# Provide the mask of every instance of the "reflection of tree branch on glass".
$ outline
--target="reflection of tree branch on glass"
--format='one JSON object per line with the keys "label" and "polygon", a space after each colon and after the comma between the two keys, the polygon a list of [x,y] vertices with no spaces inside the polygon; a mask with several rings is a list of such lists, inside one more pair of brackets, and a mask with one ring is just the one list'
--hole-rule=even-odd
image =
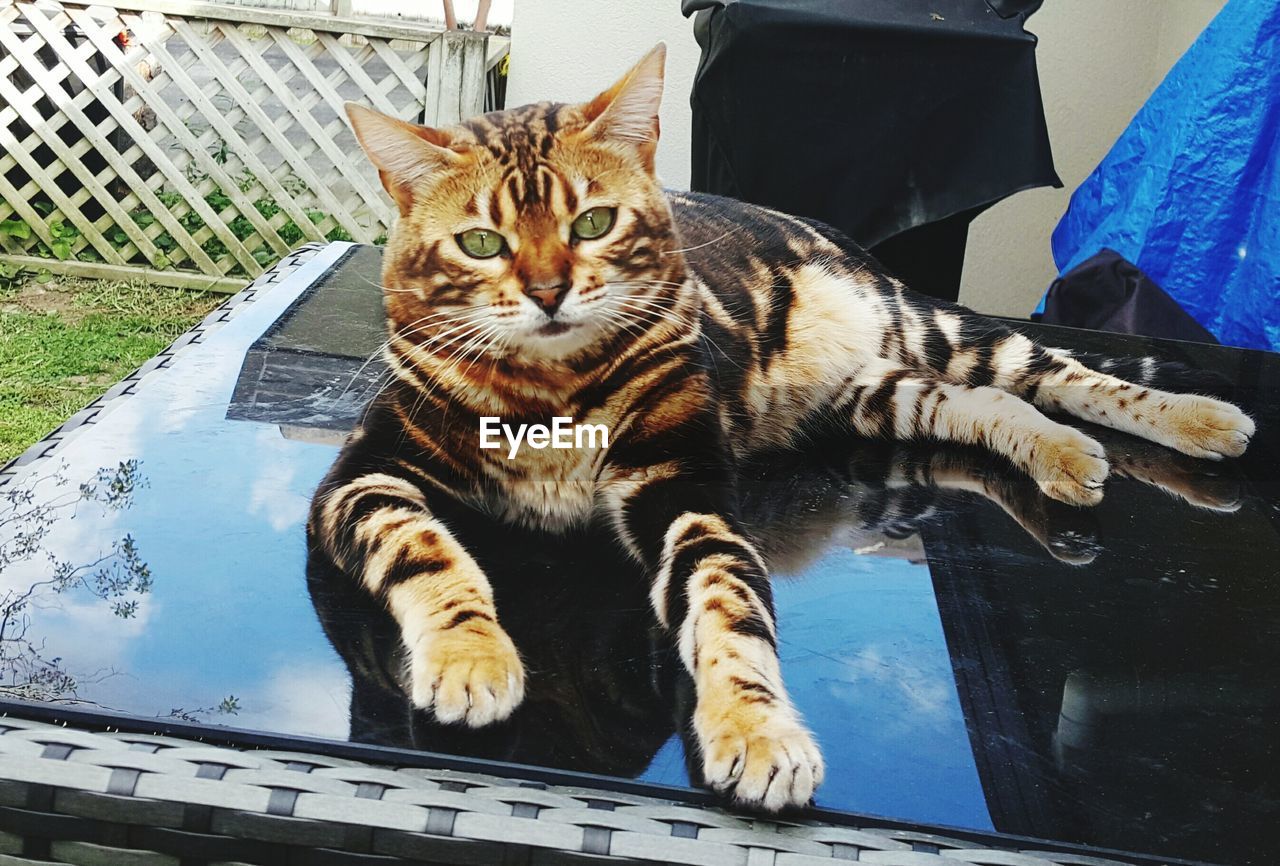
{"label": "reflection of tree branch on glass", "polygon": [[49,701],[75,699],[78,683],[98,681],[114,672],[101,671],[78,677],[64,669],[62,658],[49,652],[43,641],[30,638],[31,612],[58,604],[57,597],[74,592],[95,597],[108,605],[114,615],[125,620],[137,614],[140,598],[151,590],[152,574],[140,555],[134,538],[127,534],[112,542],[107,552],[89,562],[79,564],[59,558],[45,547],[45,539],[59,520],[74,518],[80,508],[93,503],[106,511],[119,511],[131,507],[135,491],[148,485],[135,458],[98,471],[91,479],[74,487],[65,474],[65,466],[26,485],[0,494],[0,574],[26,563],[48,562],[40,569],[47,577],[0,588],[0,696]]}
{"label": "reflection of tree branch on glass", "polygon": [[[639,775],[671,734],[686,729],[691,696],[687,676],[651,620],[643,571],[618,550],[607,531],[585,531],[573,538],[554,537],[499,524],[460,506],[440,517],[475,556],[492,581],[504,623],[519,647],[529,675],[526,699],[509,720],[480,730],[439,724],[410,704],[399,630],[388,614],[352,581],[313,556],[308,563],[309,586],[321,623],[352,674],[351,736],[353,740],[621,775]],[[1030,478],[978,449],[840,439],[815,445],[807,456],[793,451],[763,456],[742,468],[741,517],[774,573],[797,575],[833,544],[923,558],[919,540],[903,548],[902,541],[986,500],[998,505],[1056,561],[1085,566],[1102,550],[1091,510],[1073,508],[1048,499]],[[1115,433],[1106,443],[1116,473],[1155,487],[1200,508],[1229,512],[1240,505],[1240,485],[1229,466],[1199,461]],[[696,782],[698,767],[688,766]]]}
{"label": "reflection of tree branch on glass", "polygon": [[[111,668],[85,672],[70,671],[64,658],[47,646],[45,638],[32,637],[33,613],[59,608],[65,598],[98,600],[120,621],[136,617],[142,600],[152,589],[153,575],[132,534],[125,533],[113,541],[91,561],[80,563],[60,558],[48,543],[50,534],[60,521],[73,520],[92,507],[101,516],[130,509],[138,491],[149,486],[136,458],[99,469],[91,478],[77,485],[68,476],[69,467],[65,463],[49,474],[30,478],[25,484],[0,491],[0,697],[45,702],[61,701],[103,706],[80,695],[80,688],[100,682],[119,673]],[[211,715],[235,715],[241,708],[238,697],[227,695],[217,705],[170,709],[156,715],[198,722]]]}
{"label": "reflection of tree branch on glass", "polygon": [[192,722],[200,722],[205,721],[205,717],[211,715],[237,715],[242,708],[239,699],[233,695],[228,695],[216,706],[199,707],[191,709],[181,708],[173,708],[166,714],[157,714],[157,716]]}

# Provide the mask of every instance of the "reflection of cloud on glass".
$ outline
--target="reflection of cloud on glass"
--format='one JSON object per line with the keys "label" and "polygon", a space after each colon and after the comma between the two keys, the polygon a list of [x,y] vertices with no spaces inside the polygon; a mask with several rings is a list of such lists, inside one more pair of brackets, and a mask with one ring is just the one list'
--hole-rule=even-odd
{"label": "reflection of cloud on glass", "polygon": [[158,614],[157,605],[149,598],[141,601],[134,616],[124,620],[116,616],[110,609],[99,601],[64,596],[58,600],[55,609],[45,609],[40,612],[39,627],[42,639],[64,659],[68,668],[87,669],[124,658],[128,645],[146,632],[150,623]]}
{"label": "reflection of cloud on glass", "polygon": [[886,701],[903,706],[905,712],[897,715],[897,723],[909,727],[916,727],[926,724],[933,728],[940,727],[949,720],[954,700],[954,685],[950,668],[941,668],[930,654],[920,652],[913,643],[887,649],[880,645],[870,645],[842,657],[841,678],[827,681],[831,694],[843,701]]}
{"label": "reflection of cloud on glass", "polygon": [[[224,412],[231,395],[229,384],[233,386],[243,361],[241,346],[245,349],[256,335],[248,334],[232,343],[228,340],[222,351],[188,352],[179,359],[186,367],[183,377],[158,376],[148,383],[148,387],[131,399],[145,398],[157,408],[152,414],[159,432],[176,433],[201,420],[204,412],[214,409]],[[219,330],[230,330],[235,324],[234,320]]]}
{"label": "reflection of cloud on glass", "polygon": [[309,507],[310,489],[305,492],[296,489],[297,463],[288,459],[297,448],[284,439],[274,425],[260,430],[255,438],[255,447],[261,468],[250,489],[248,512],[252,515],[263,517],[276,532],[293,531],[303,524]]}
{"label": "reflection of cloud on glass", "polygon": [[260,730],[297,732],[315,736],[345,738],[349,727],[350,681],[346,671],[338,665],[313,663],[289,664],[270,673],[264,682],[247,687],[239,702],[241,707],[231,724]]}

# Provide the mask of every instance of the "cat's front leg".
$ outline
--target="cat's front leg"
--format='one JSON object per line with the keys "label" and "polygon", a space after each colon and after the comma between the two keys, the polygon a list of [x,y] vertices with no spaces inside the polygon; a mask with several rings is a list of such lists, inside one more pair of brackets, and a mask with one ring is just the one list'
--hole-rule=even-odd
{"label": "cat's front leg", "polygon": [[[1036,379],[1035,401],[1046,409],[1064,411],[1086,420],[1149,440],[1197,458],[1219,460],[1243,456],[1256,430],[1256,423],[1237,406],[1211,397],[1192,393],[1173,393],[1137,384],[1088,368],[1062,350],[1047,349],[1055,364]],[[1153,371],[1159,367],[1159,361],[1147,358],[1142,366]]]}
{"label": "cat's front leg", "polygon": [[607,495],[623,541],[654,573],[650,596],[654,613],[675,638],[681,658],[696,684],[696,701],[693,719],[704,783],[745,806],[772,811],[806,805],[824,776],[820,751],[785,690],[777,654],[777,631],[768,576],[759,554],[717,501],[711,485],[678,477],[678,470],[652,467],[617,479]]}
{"label": "cat's front leg", "polygon": [[309,543],[320,548],[347,574],[358,577],[365,589],[384,602],[399,626],[408,661],[408,690],[414,706],[432,712],[439,721],[479,727],[508,717],[524,695],[524,670],[514,643],[499,624],[490,583],[472,557],[430,511],[420,490],[408,480],[384,473],[369,473],[347,480],[326,480],[316,497],[308,525]]}
{"label": "cat's front leg", "polygon": [[853,429],[864,435],[909,440],[923,439],[981,446],[1006,458],[1029,474],[1047,496],[1075,505],[1094,505],[1101,501],[1109,469],[1103,447],[1085,433],[1047,418],[1029,403],[997,387],[956,384],[878,358],[862,365],[846,382],[831,411],[838,417],[847,417]]}
{"label": "cat's front leg", "polygon": [[677,633],[680,655],[693,676],[697,694],[693,723],[701,753],[704,782],[742,804],[772,811],[807,804],[823,778],[823,762],[817,746],[786,692],[777,655],[776,626],[767,575],[756,551],[725,519],[717,514],[686,512],[673,520],[665,536],[661,570],[652,590],[653,606],[661,621]]}

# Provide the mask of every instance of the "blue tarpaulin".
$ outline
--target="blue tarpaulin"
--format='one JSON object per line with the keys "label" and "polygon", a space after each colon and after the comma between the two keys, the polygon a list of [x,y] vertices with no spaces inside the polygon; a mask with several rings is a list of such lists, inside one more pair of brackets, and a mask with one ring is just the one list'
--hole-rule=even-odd
{"label": "blue tarpaulin", "polygon": [[1224,344],[1280,350],[1280,0],[1231,0],[1177,63],[1092,174],[1078,188],[1052,239],[1055,262],[1063,273],[1107,247],[1137,265]]}

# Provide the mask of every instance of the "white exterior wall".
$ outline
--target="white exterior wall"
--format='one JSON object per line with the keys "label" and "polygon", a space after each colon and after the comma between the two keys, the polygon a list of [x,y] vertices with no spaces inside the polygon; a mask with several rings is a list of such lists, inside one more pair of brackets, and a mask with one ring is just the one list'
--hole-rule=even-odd
{"label": "white exterior wall", "polygon": [[661,140],[657,158],[657,174],[671,188],[688,189],[690,172],[691,112],[688,101],[700,52],[692,34],[692,21],[681,17],[677,0],[517,0],[514,10],[507,104],[512,106],[545,100],[582,102],[605,89],[660,40],[667,43],[666,87],[661,112]]}
{"label": "white exterior wall", "polygon": [[1104,157],[1129,121],[1226,0],[1046,0],[1042,10],[1030,19],[1028,29],[1040,36],[1037,57],[1049,133],[1056,167],[1065,186],[1062,190],[1036,189],[1014,195],[980,215],[971,227],[960,297],[961,302],[983,311],[1025,318],[1057,274],[1050,248],[1050,235],[1069,204],[1070,196]]}
{"label": "white exterior wall", "polygon": [[[1062,190],[1038,189],[1017,194],[982,214],[971,229],[960,301],[984,311],[1025,317],[1055,275],[1048,237],[1067,206],[1071,193],[1096,165],[1166,73],[1226,0],[1048,0],[1028,28],[1039,36],[1038,63],[1055,163],[1065,186]],[[515,105],[544,99],[567,100],[587,99],[607,86],[658,41],[668,42],[667,90],[661,116],[663,136],[657,160],[659,174],[669,186],[687,189],[690,171],[691,114],[688,100],[699,54],[690,22],[679,14],[679,0],[516,0],[508,104]]]}

